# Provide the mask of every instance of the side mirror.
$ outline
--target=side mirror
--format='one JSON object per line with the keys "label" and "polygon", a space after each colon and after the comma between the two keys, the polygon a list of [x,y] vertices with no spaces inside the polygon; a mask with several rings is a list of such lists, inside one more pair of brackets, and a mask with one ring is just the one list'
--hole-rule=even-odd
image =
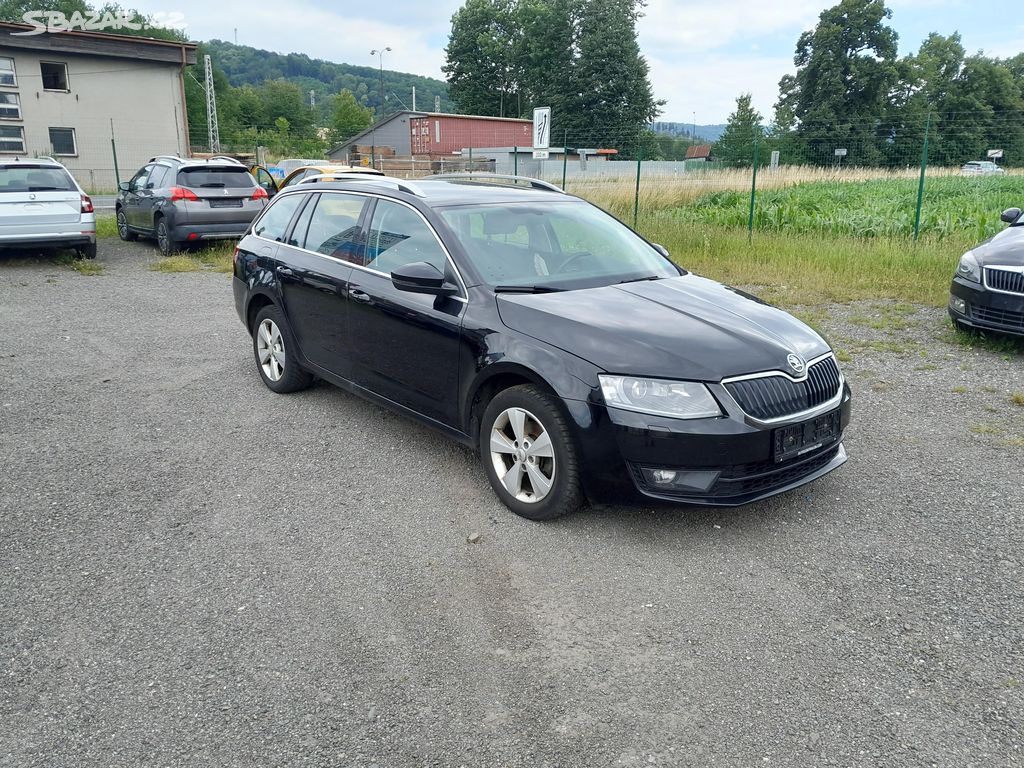
{"label": "side mirror", "polygon": [[118,183],[119,190],[125,192],[129,191],[130,187],[130,183],[126,181]]}
{"label": "side mirror", "polygon": [[444,276],[436,267],[426,262],[414,262],[400,267],[391,272],[392,284],[399,290],[416,293],[440,296],[451,295],[458,292],[457,286],[446,282]]}
{"label": "side mirror", "polygon": [[654,243],[653,246],[655,250],[665,258],[670,258],[670,254],[666,248],[660,244]]}
{"label": "side mirror", "polygon": [[1015,207],[1004,210],[1001,215],[1001,220],[1006,223],[1012,224],[1021,218],[1022,210]]}

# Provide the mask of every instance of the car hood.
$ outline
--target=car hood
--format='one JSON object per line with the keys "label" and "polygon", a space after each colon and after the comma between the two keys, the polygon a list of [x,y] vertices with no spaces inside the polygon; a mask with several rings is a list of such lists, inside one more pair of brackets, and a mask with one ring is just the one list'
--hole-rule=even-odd
{"label": "car hood", "polygon": [[981,266],[996,265],[1024,266],[1024,225],[1014,225],[1004,229],[988,240],[972,249]]}
{"label": "car hood", "polygon": [[507,327],[578,356],[609,372],[667,378],[716,381],[729,376],[769,370],[788,370],[787,357],[794,352],[806,361],[829,351],[829,346],[816,332],[789,314],[734,289],[695,275],[549,294],[498,294],[499,315]]}

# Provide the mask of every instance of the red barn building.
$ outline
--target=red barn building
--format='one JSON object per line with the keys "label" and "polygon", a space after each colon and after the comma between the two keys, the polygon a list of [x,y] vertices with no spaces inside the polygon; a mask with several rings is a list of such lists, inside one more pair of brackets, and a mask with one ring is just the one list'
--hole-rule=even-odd
{"label": "red barn building", "polygon": [[400,111],[386,117],[367,130],[332,148],[327,154],[332,160],[347,161],[357,145],[362,147],[371,146],[399,157],[422,156],[440,157],[456,154],[467,148],[532,146],[532,121],[520,119],[424,112]]}

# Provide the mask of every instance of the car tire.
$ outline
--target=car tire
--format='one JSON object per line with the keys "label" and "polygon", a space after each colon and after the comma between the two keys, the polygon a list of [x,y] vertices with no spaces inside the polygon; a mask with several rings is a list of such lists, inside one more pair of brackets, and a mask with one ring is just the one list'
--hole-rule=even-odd
{"label": "car tire", "polygon": [[76,250],[80,258],[85,259],[95,259],[97,256],[97,243],[90,243],[90,244],[78,247]]}
{"label": "car tire", "polygon": [[160,218],[157,222],[156,227],[156,234],[158,247],[164,256],[169,256],[175,254],[179,249],[179,244],[171,236],[170,230],[164,218]]}
{"label": "car tire", "polygon": [[313,380],[313,376],[299,365],[296,358],[294,339],[278,305],[267,305],[257,314],[252,329],[253,351],[259,373],[265,385],[274,392],[282,394],[299,391],[308,387]]}
{"label": "car tire", "polygon": [[583,506],[584,498],[581,487],[577,450],[569,424],[555,397],[535,385],[520,385],[501,391],[488,403],[481,420],[479,445],[482,462],[493,489],[504,504],[515,514],[534,521],[551,520],[576,511]]}
{"label": "car tire", "polygon": [[121,240],[130,242],[137,240],[138,235],[129,228],[123,209],[118,209],[116,216],[116,221],[119,237]]}

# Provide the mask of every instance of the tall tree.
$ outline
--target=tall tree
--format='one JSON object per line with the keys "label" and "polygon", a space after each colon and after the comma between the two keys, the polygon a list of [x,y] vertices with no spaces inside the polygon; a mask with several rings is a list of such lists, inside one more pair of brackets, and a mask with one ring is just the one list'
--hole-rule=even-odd
{"label": "tall tree", "polygon": [[821,161],[840,146],[848,148],[851,162],[858,164],[875,164],[880,160],[880,121],[897,78],[897,33],[884,22],[892,16],[882,0],[842,0],[839,4],[822,12],[815,28],[802,34],[797,42],[794,60],[796,75],[786,75],[780,82],[780,97],[776,107],[776,124],[784,128],[794,126],[806,161]]}
{"label": "tall tree", "polygon": [[352,92],[346,89],[342,91],[334,97],[330,134],[332,142],[342,142],[357,134],[371,125],[373,118],[373,114],[371,110],[359,104]]}
{"label": "tall tree", "polygon": [[513,0],[469,0],[453,15],[451,33],[446,51],[446,63],[442,68],[448,79],[450,95],[462,113],[502,116],[515,111],[520,81],[517,57],[518,34],[517,29],[518,18]]}
{"label": "tall tree", "polygon": [[753,157],[755,144],[764,138],[765,132],[762,125],[763,117],[752,105],[752,93],[740,94],[737,99],[735,111],[729,116],[726,127],[719,140],[715,143],[713,155],[717,158],[731,165],[751,165]]}
{"label": "tall tree", "polygon": [[[568,80],[570,90],[560,119],[553,116],[553,124],[569,138],[571,144],[595,147],[607,146],[618,147],[628,155],[640,147],[642,130],[658,116],[660,104],[654,97],[649,78],[649,67],[641,54],[637,39],[636,24],[642,4],[636,0],[585,0],[582,5],[578,24],[576,44],[577,57]],[[558,141],[560,137],[555,133],[553,140]]]}

